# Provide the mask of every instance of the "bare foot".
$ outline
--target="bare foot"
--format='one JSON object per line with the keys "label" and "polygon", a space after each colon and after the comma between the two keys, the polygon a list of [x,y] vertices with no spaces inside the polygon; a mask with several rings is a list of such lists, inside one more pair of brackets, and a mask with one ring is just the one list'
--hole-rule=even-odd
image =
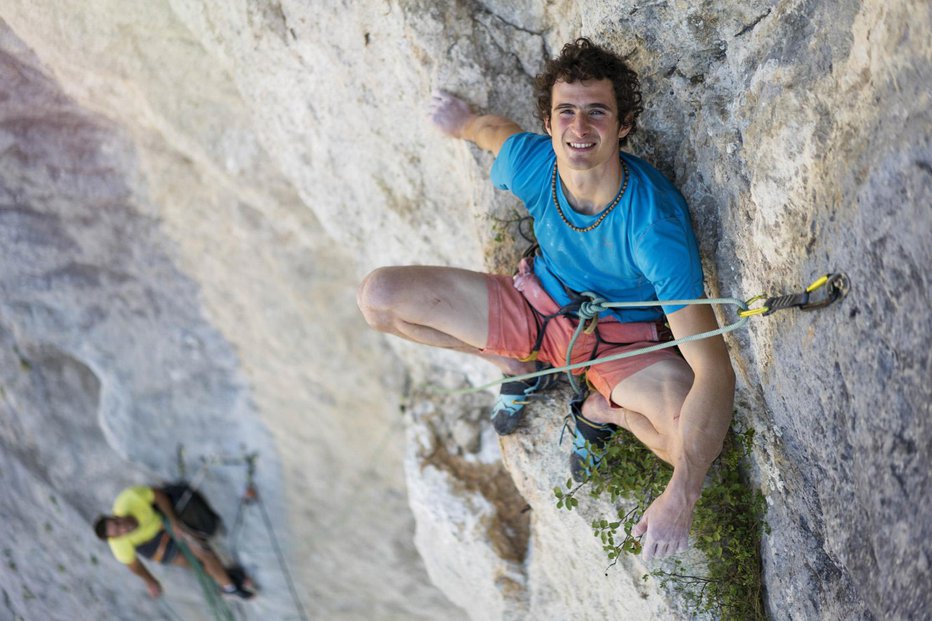
{"label": "bare foot", "polygon": [[634,411],[621,407],[611,405],[606,398],[598,393],[592,394],[583,404],[582,409],[583,416],[594,423],[612,423],[634,434],[637,439],[663,460],[670,464],[668,441],[659,433],[645,416]]}
{"label": "bare foot", "polygon": [[596,423],[611,423],[630,431],[630,429],[627,424],[627,410],[619,407],[613,407],[604,396],[599,393],[592,393],[582,405],[582,413],[585,418]]}

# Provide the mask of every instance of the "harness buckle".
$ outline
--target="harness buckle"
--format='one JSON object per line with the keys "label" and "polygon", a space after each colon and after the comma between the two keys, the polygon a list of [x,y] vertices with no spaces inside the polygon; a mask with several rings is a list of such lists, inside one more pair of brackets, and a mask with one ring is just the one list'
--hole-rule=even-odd
{"label": "harness buckle", "polygon": [[528,356],[521,358],[517,358],[521,362],[529,362],[538,360],[539,353],[539,349],[533,349]]}

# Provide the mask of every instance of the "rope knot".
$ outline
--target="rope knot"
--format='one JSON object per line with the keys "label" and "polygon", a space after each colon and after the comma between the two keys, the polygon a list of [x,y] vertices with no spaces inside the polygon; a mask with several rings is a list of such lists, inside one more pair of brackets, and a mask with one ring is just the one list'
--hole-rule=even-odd
{"label": "rope knot", "polygon": [[602,311],[607,310],[607,300],[590,292],[585,292],[580,295],[585,296],[590,299],[581,302],[577,312],[579,319],[583,322],[598,316]]}

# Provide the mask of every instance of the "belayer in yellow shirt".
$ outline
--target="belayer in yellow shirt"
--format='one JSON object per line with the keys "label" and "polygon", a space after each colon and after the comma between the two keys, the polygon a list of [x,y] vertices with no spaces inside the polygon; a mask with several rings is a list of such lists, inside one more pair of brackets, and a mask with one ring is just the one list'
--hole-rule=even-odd
{"label": "belayer in yellow shirt", "polygon": [[[210,546],[204,533],[195,534],[177,515],[172,499],[165,490],[146,486],[134,486],[125,489],[119,494],[113,504],[112,515],[99,516],[94,523],[95,532],[100,539],[107,541],[116,559],[125,565],[145,582],[152,597],[159,597],[163,591],[161,585],[140,560],[139,555],[158,563],[189,567],[187,559],[179,548],[179,542],[183,542],[202,565],[205,571],[217,584],[224,593],[250,600],[255,593],[247,588],[248,580],[240,571],[227,570]],[[163,515],[171,527],[171,534],[166,530],[163,524]],[[192,490],[188,494],[188,498],[197,493]],[[206,502],[199,497],[197,502]]]}

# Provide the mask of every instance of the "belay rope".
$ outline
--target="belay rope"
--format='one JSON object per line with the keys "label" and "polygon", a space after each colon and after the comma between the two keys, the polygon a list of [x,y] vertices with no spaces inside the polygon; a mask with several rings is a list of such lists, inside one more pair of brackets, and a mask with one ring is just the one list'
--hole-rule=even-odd
{"label": "belay rope", "polygon": [[269,514],[256,488],[254,480],[257,453],[252,453],[245,456],[247,467],[247,481],[245,489],[239,503],[233,529],[230,537],[233,542],[231,552],[235,561],[238,563],[238,535],[243,519],[245,506],[253,504],[258,506],[267,532],[299,616],[303,620],[308,620],[307,614],[300,600],[292,577],[274,531]]}
{"label": "belay rope", "polygon": [[162,514],[161,518],[165,529],[172,538],[179,549],[196,575],[208,606],[217,621],[234,621],[233,614],[222,597],[214,581],[207,573],[199,560],[190,549],[185,541],[174,533],[167,517]]}
{"label": "belay rope", "polygon": [[[255,504],[259,507],[265,528],[284,576],[300,619],[306,621],[308,617],[298,595],[290,572],[279,544],[268,512],[257,490],[254,478],[258,453],[254,452],[235,458],[218,456],[202,457],[202,465],[189,486],[192,492],[196,490],[211,464],[230,465],[246,465],[247,469],[245,490],[239,501],[233,527],[228,538],[232,542],[230,553],[236,566],[240,566],[238,554],[239,535],[243,522],[245,505]],[[233,621],[232,613],[221,596],[214,582],[206,573],[201,564],[182,540],[174,537],[167,520],[163,517],[166,529],[171,535],[189,563],[196,573],[209,607],[218,621]],[[180,443],[177,448],[178,467],[181,477],[185,478],[184,447]],[[182,503],[188,503],[191,493],[180,499],[177,510],[183,510]]]}
{"label": "belay rope", "polygon": [[[600,364],[677,346],[683,343],[699,340],[734,331],[745,326],[752,316],[767,316],[777,311],[789,308],[797,308],[806,311],[822,308],[846,296],[850,288],[850,282],[843,272],[825,274],[815,280],[802,293],[773,296],[758,295],[746,301],[735,298],[710,298],[679,300],[621,302],[610,302],[590,292],[580,294],[585,298],[574,313],[578,316],[579,322],[567,348],[566,365],[559,367],[554,367],[526,374],[504,377],[480,386],[444,392],[449,395],[458,395],[481,391],[508,381],[524,381],[549,374],[565,372],[574,391],[578,396],[581,392],[572,371]],[[600,312],[614,308],[639,308],[663,305],[732,305],[738,307],[738,319],[724,327],[672,340],[632,351],[609,355],[573,364],[571,360],[572,351],[579,336],[583,331],[594,329]],[[752,304],[765,299],[759,307],[751,308]]]}

